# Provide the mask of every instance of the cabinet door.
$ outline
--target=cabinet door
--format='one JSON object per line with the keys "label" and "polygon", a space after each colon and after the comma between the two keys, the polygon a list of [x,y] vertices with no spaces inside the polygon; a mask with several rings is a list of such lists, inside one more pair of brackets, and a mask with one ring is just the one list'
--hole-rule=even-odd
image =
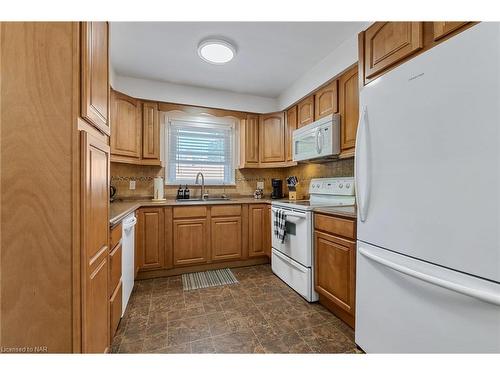
{"label": "cabinet door", "polygon": [[272,239],[272,234],[271,225],[272,219],[271,206],[267,205],[265,210],[264,225],[264,252],[269,258],[271,257]]}
{"label": "cabinet door", "polygon": [[461,21],[457,22],[450,22],[443,21],[439,22],[433,22],[433,36],[435,41],[440,39],[451,33],[456,30],[468,23],[468,22]]}
{"label": "cabinet door", "polygon": [[244,122],[243,127],[241,134],[241,159],[240,164],[242,168],[249,167],[257,167],[259,163],[259,115],[248,115]]}
{"label": "cabinet door", "polygon": [[143,124],[143,138],[142,155],[143,159],[149,159],[160,160],[160,135],[159,116],[157,103],[145,102],[144,101],[142,110],[143,118],[142,120]]}
{"label": "cabinet door", "polygon": [[330,114],[338,112],[338,81],[336,80],[326,86],[318,90],[314,95],[314,101],[315,107],[314,116],[314,120],[317,120]]}
{"label": "cabinet door", "polygon": [[260,162],[263,163],[285,162],[285,127],[284,112],[278,112],[260,116],[260,122],[259,126],[260,134]]}
{"label": "cabinet door", "polygon": [[208,235],[207,230],[207,219],[180,219],[174,220],[173,229],[173,257],[174,265],[187,265],[198,264],[207,262]]}
{"label": "cabinet door", "polygon": [[298,114],[298,129],[313,122],[314,120],[314,96],[312,95],[302,100],[297,106]]}
{"label": "cabinet door", "polygon": [[102,353],[106,351],[109,343],[109,320],[108,303],[109,299],[108,286],[109,225],[108,217],[109,211],[109,146],[83,131],[81,133],[82,177],[82,263],[81,267],[82,275],[82,352],[87,353]]}
{"label": "cabinet door", "polygon": [[109,116],[109,72],[108,33],[108,22],[83,22],[81,25],[81,33],[82,37],[81,48],[81,72],[82,76],[81,83],[81,116],[90,123],[106,134],[110,135]]}
{"label": "cabinet door", "polygon": [[355,141],[359,117],[359,91],[358,68],[354,67],[342,75],[339,80],[340,90],[340,105],[341,127],[341,157],[354,156]]}
{"label": "cabinet door", "polygon": [[116,288],[112,294],[109,302],[110,308],[110,338],[112,339],[115,333],[121,319],[122,307],[122,281],[120,280]]}
{"label": "cabinet door", "polygon": [[347,240],[321,232],[315,230],[315,290],[321,295],[325,297],[332,303],[352,316],[354,315],[355,301],[355,242]]}
{"label": "cabinet door", "polygon": [[111,146],[111,156],[120,156],[138,160],[141,158],[141,129],[139,101],[135,99],[112,90],[111,97],[111,136],[110,140]]}
{"label": "cabinet door", "polygon": [[286,161],[289,162],[293,161],[293,131],[297,129],[297,105],[287,110],[286,115],[286,128],[285,139],[286,157]]}
{"label": "cabinet door", "polygon": [[258,204],[254,205],[249,205],[249,217],[248,246],[248,253],[249,257],[256,256],[261,256],[266,255],[266,230],[271,231],[270,226],[266,229],[266,221],[265,217],[267,212],[265,204]]}
{"label": "cabinet door", "polygon": [[137,229],[138,227],[138,245],[139,267],[140,270],[163,269],[165,265],[164,222],[164,215],[163,208],[156,207],[142,208],[139,211]]}
{"label": "cabinet door", "polygon": [[391,66],[399,62],[409,56],[415,53],[423,47],[423,22],[376,22],[366,30],[364,34],[364,60],[365,78],[372,78]]}
{"label": "cabinet door", "polygon": [[211,242],[212,246],[211,250],[212,254],[212,260],[219,260],[240,259],[242,256],[242,222],[241,217],[217,217],[211,219]]}

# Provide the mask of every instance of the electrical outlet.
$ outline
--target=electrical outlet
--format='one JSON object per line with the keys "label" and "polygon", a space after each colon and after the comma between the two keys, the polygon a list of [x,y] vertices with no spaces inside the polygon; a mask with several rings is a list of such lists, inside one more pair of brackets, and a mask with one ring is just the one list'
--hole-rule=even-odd
{"label": "electrical outlet", "polygon": [[136,181],[134,180],[130,180],[129,183],[129,189],[131,190],[135,190],[136,188]]}
{"label": "electrical outlet", "polygon": [[257,189],[265,190],[264,189],[264,183],[263,181],[259,181],[258,183],[257,181]]}

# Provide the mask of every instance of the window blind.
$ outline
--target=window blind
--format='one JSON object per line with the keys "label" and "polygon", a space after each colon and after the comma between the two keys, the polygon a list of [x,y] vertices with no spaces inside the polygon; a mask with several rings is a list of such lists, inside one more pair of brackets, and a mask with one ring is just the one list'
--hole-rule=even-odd
{"label": "window blind", "polygon": [[233,160],[234,156],[234,127],[230,125],[198,122],[183,120],[172,120],[168,125],[167,172],[167,183],[178,184],[193,184],[197,173],[201,171],[204,175],[205,184],[215,185],[234,184],[235,173]]}

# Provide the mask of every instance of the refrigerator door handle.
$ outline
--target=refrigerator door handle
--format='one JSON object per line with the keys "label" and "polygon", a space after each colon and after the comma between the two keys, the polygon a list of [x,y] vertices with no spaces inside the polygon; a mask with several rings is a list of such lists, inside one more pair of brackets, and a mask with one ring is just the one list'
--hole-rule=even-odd
{"label": "refrigerator door handle", "polygon": [[441,279],[437,277],[420,272],[393,262],[371,253],[368,249],[364,249],[360,246],[358,249],[359,253],[369,259],[396,271],[425,282],[462,294],[488,303],[500,306],[500,295],[493,293],[476,289],[453,282]]}
{"label": "refrigerator door handle", "polygon": [[369,163],[368,152],[369,154],[368,145],[368,131],[367,110],[367,106],[364,106],[359,119],[355,145],[355,188],[356,200],[358,207],[360,222],[365,222],[367,214],[370,184],[370,180],[368,164]]}

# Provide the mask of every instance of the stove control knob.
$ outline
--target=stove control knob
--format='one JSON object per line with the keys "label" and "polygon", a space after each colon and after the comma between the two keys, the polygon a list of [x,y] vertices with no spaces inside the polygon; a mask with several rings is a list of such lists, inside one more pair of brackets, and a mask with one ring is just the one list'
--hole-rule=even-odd
{"label": "stove control knob", "polygon": [[346,188],[350,188],[350,184],[348,182],[346,185]]}
{"label": "stove control knob", "polygon": [[343,186],[343,184],[341,182],[339,185],[339,188],[342,188]]}

